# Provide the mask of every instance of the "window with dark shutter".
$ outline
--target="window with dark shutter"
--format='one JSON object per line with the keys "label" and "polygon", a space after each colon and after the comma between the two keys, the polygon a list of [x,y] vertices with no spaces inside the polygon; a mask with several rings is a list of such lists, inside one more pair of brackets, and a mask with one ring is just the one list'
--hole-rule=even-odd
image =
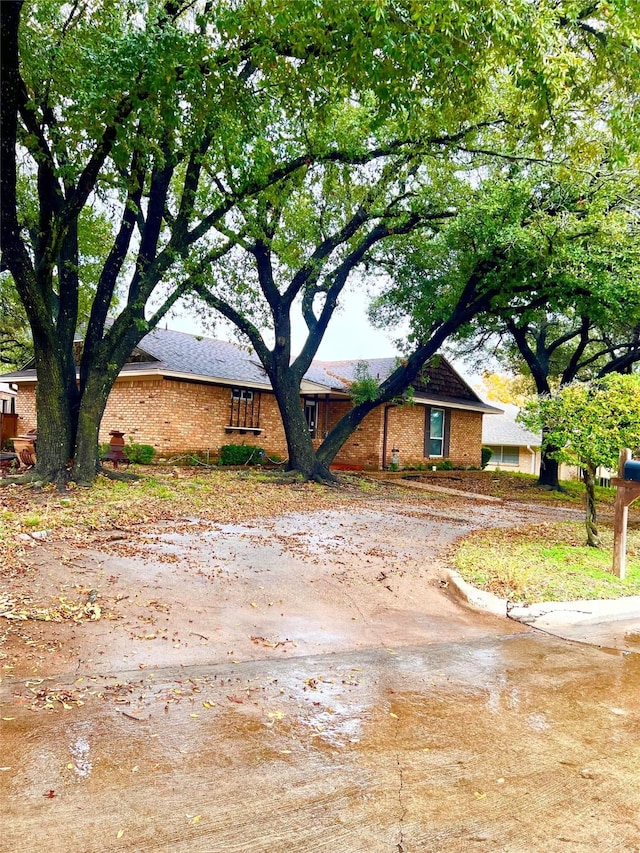
{"label": "window with dark shutter", "polygon": [[317,438],[318,407],[317,401],[306,399],[304,403],[305,418],[312,438]]}

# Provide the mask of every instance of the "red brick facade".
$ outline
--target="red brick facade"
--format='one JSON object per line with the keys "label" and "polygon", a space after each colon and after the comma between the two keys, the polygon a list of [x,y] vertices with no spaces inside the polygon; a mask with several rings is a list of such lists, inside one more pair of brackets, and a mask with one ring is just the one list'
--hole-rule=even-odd
{"label": "red brick facade", "polygon": [[[110,430],[117,429],[125,434],[126,439],[141,444],[152,444],[161,458],[197,451],[216,458],[223,444],[248,444],[263,447],[268,454],[286,458],[285,436],[274,395],[265,391],[253,391],[255,405],[259,405],[259,434],[230,429],[232,387],[184,380],[162,378],[122,377],[116,381],[108,401],[100,431],[100,442],[108,442]],[[425,456],[425,405],[416,404],[401,406],[380,406],[368,415],[345,444],[335,459],[336,464],[372,470],[390,465],[392,450],[398,450],[400,466],[441,461],[443,457],[431,459]],[[450,408],[447,457],[455,466],[479,466],[481,461],[482,413]],[[316,448],[321,442],[322,438],[351,406],[350,401],[318,399]],[[35,397],[32,385],[21,384],[18,395],[19,433],[36,427]]]}

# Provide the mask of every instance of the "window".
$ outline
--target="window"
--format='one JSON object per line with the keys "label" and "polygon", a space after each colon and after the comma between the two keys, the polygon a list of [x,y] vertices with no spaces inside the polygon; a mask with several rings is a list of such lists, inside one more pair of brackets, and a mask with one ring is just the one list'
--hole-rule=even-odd
{"label": "window", "polygon": [[489,464],[494,465],[500,465],[519,466],[519,448],[516,446],[489,446],[493,453]]}
{"label": "window", "polygon": [[425,442],[425,456],[432,457],[445,457],[445,438],[446,418],[444,409],[431,407],[427,409],[427,439]]}
{"label": "window", "polygon": [[227,430],[244,430],[256,432],[260,431],[259,423],[260,417],[260,393],[249,389],[236,387],[231,390],[231,402],[230,421]]}

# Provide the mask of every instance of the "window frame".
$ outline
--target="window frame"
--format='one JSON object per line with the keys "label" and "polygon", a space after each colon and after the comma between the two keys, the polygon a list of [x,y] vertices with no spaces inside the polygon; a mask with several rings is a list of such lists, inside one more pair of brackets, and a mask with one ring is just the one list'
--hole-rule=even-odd
{"label": "window frame", "polygon": [[[491,457],[490,464],[504,465],[512,467],[517,467],[520,463],[520,455],[519,446],[507,445],[487,445],[493,452],[493,456]],[[505,448],[513,451],[516,459],[516,461],[507,461],[504,457],[504,452]],[[499,454],[495,452],[499,450]]]}
{"label": "window frame", "polygon": [[[317,399],[308,398],[304,398],[304,412],[310,435],[312,439],[316,439],[318,432],[318,425],[319,407]],[[313,419],[311,423],[308,414],[313,409]]]}
{"label": "window frame", "polygon": [[254,390],[234,385],[231,389],[230,401],[229,422],[225,429],[228,433],[232,431],[259,433],[263,431],[260,426],[261,394],[258,390],[257,394]]}
{"label": "window frame", "polygon": [[[424,457],[430,459],[445,459],[449,457],[450,450],[449,448],[451,413],[451,409],[441,406],[425,406],[425,413],[424,444]],[[431,424],[432,412],[442,412],[442,435],[432,436],[431,431]],[[441,442],[441,454],[435,454],[431,453],[431,440],[437,440]]]}

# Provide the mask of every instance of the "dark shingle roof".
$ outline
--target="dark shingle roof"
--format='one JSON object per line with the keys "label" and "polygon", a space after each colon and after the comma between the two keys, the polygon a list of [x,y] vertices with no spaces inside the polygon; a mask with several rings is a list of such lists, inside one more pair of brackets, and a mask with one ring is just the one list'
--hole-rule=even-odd
{"label": "dark shingle roof", "polygon": [[[160,375],[189,376],[210,381],[269,388],[270,382],[254,351],[238,344],[166,329],[154,329],[143,338],[133,352],[130,360],[121,372],[124,376],[152,372]],[[355,378],[358,364],[365,363],[370,376],[382,382],[397,366],[397,358],[375,358],[369,359],[326,361],[314,361],[305,375],[305,380],[329,392],[348,393],[350,384]],[[487,412],[498,410],[486,405],[445,360],[441,359],[441,367],[427,365],[425,369],[431,380],[418,386],[415,401],[428,401],[431,397]],[[36,380],[35,369],[29,368],[0,377],[4,381]],[[436,375],[446,373],[451,374],[449,382],[435,381]]]}
{"label": "dark shingle roof", "polygon": [[[269,383],[267,376],[255,353],[237,344],[169,330],[155,329],[143,338],[137,348],[138,353],[150,355],[157,362],[148,362],[149,366],[181,373],[204,377],[213,377],[223,380],[264,385]],[[123,370],[128,371],[132,365],[128,364]]]}

